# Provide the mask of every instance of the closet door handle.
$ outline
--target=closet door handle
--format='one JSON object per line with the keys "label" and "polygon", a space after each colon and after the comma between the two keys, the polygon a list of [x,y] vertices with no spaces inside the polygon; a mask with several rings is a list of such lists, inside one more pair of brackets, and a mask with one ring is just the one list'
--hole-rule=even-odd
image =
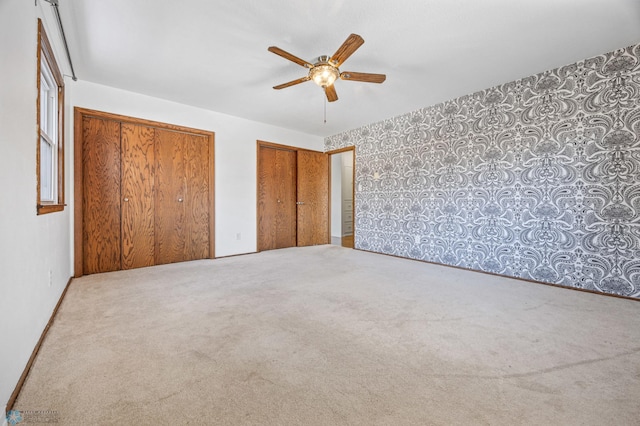
{"label": "closet door handle", "polygon": [[183,198],[178,198],[178,202],[182,203],[183,202]]}
{"label": "closet door handle", "polygon": [[296,202],[297,205],[304,205],[304,202]]}
{"label": "closet door handle", "polygon": [[129,198],[125,197],[124,200],[126,202],[130,201],[129,200]]}

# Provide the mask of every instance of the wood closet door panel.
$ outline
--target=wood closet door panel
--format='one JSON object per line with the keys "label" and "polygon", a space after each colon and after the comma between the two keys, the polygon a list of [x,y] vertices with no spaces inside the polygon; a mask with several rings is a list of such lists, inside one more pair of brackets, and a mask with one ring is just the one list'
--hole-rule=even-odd
{"label": "wood closet door panel", "polygon": [[294,151],[282,150],[277,150],[276,156],[277,192],[280,203],[277,203],[278,206],[276,226],[276,247],[281,248],[292,247],[296,246],[297,237],[296,222],[296,154]]}
{"label": "wood closet door panel", "polygon": [[154,215],[154,172],[155,166],[154,137],[155,133],[153,128],[139,125],[123,123],[121,143],[122,181],[122,269],[128,269],[155,265]]}
{"label": "wood closet door panel", "polygon": [[184,260],[187,239],[185,200],[186,193],[185,172],[185,142],[186,134],[159,129],[155,130],[155,185],[156,190],[154,208],[155,206],[155,264],[161,264],[177,262]]}
{"label": "wood closet door panel", "polygon": [[296,246],[296,156],[295,151],[260,146],[258,153],[258,251]]}
{"label": "wood closet door panel", "polygon": [[258,151],[258,247],[258,251],[268,250],[276,248],[276,241],[277,193],[277,187],[273,183],[276,179],[276,149],[260,147]]}
{"label": "wood closet door panel", "polygon": [[120,136],[121,129],[119,122],[90,117],[84,117],[82,124],[82,188],[83,194],[82,207],[83,271],[87,274],[119,270],[121,266],[121,252],[120,195],[121,191]]}
{"label": "wood closet door panel", "polygon": [[186,252],[183,260],[192,260],[210,258],[209,248],[210,236],[210,214],[209,210],[211,189],[209,185],[209,168],[210,150],[208,138],[196,135],[186,135],[185,140],[186,184],[185,202],[187,229]]}
{"label": "wood closet door panel", "polygon": [[328,155],[318,152],[300,150],[298,154],[297,161],[298,176],[297,183],[297,201],[303,203],[297,206],[297,246],[303,246],[325,244],[329,243],[329,211],[328,202],[329,198]]}

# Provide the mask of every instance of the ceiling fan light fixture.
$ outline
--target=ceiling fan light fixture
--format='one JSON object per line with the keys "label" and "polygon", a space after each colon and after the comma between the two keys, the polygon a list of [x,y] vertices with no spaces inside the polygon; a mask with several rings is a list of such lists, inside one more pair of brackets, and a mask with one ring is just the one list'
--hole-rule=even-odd
{"label": "ceiling fan light fixture", "polygon": [[308,74],[301,78],[282,84],[273,87],[273,89],[278,90],[292,86],[311,80],[325,90],[326,99],[330,102],[336,102],[338,99],[334,82],[339,78],[343,80],[356,81],[372,83],[381,83],[385,81],[387,75],[347,71],[347,72],[340,73],[339,67],[365,42],[362,37],[356,34],[351,34],[331,57],[324,55],[318,57],[312,63],[297,57],[277,47],[271,46],[267,50],[297,64],[309,69]]}
{"label": "ceiling fan light fixture", "polygon": [[335,67],[329,64],[324,64],[316,65],[310,69],[309,74],[309,78],[313,80],[318,86],[325,88],[332,85],[340,75],[339,70]]}

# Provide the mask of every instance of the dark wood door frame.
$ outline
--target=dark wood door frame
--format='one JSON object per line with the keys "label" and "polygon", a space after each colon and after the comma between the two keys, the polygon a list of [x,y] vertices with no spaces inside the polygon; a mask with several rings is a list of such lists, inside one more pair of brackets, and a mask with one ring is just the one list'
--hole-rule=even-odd
{"label": "dark wood door frame", "polygon": [[[352,180],[352,224],[354,243],[354,249],[355,247],[355,239],[356,229],[355,212],[356,200],[355,196],[356,178],[356,151],[355,146],[350,146],[342,148],[333,150],[325,152],[331,158],[332,155],[350,151],[353,151]],[[331,201],[331,172],[332,163],[333,162],[329,161],[329,177],[330,175],[329,184],[329,234],[331,239],[331,208],[332,210]]]}
{"label": "dark wood door frame", "polygon": [[209,207],[210,211],[209,218],[209,258],[215,258],[215,189],[214,185],[215,169],[215,157],[214,142],[215,136],[213,132],[165,123],[78,107],[74,107],[74,114],[74,276],[79,277],[83,275],[83,198],[83,165],[82,161],[83,141],[83,117],[89,117],[138,125],[184,133],[194,134],[207,138],[209,145],[209,176],[208,176],[210,192]]}

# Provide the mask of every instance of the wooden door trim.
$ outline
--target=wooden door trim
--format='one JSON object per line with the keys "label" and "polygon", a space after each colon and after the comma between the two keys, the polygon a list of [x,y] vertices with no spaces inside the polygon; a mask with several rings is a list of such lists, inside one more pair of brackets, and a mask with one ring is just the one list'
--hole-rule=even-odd
{"label": "wooden door trim", "polygon": [[132,124],[141,125],[148,127],[154,127],[183,133],[194,134],[204,136],[214,135],[215,133],[210,131],[172,124],[123,115],[95,110],[79,107],[74,107],[74,111],[79,112],[84,116],[98,118]]}
{"label": "wooden door trim", "polygon": [[[353,151],[352,178],[352,224],[354,244],[354,250],[355,248],[355,240],[356,228],[355,213],[356,199],[355,195],[356,179],[356,151],[355,146],[348,146],[346,147],[328,151],[325,152],[329,157],[334,154],[339,154],[344,152]],[[329,161],[329,237],[331,241],[331,172],[332,163],[333,162]]]}
{"label": "wooden door trim", "polygon": [[210,210],[209,219],[210,242],[209,258],[215,258],[215,138],[214,132],[139,118],[78,107],[74,107],[74,277],[79,277],[83,275],[83,252],[82,239],[83,217],[82,213],[83,195],[83,166],[82,162],[83,134],[83,122],[85,117],[95,118],[156,128],[207,137],[210,152],[209,161],[209,173],[210,195],[209,206]]}
{"label": "wooden door trim", "polygon": [[328,151],[324,152],[329,155],[337,154],[350,151],[354,151],[354,156],[355,154],[355,146],[347,146],[349,147],[345,147],[333,150]]}
{"label": "wooden door trim", "polygon": [[83,220],[83,216],[82,212],[83,208],[83,181],[82,164],[83,132],[82,130],[83,116],[82,110],[76,107],[74,110],[74,199],[74,276],[79,277],[83,275],[83,242],[82,238]]}
{"label": "wooden door trim", "polygon": [[209,185],[210,191],[209,208],[210,212],[209,217],[209,259],[215,259],[215,137],[214,132],[207,132],[206,136],[208,140],[209,150]]}
{"label": "wooden door trim", "polygon": [[319,151],[306,148],[292,146],[286,145],[270,142],[259,140],[257,140],[258,148],[261,146],[277,149],[295,151],[301,151],[318,152],[322,153],[322,151]]}

